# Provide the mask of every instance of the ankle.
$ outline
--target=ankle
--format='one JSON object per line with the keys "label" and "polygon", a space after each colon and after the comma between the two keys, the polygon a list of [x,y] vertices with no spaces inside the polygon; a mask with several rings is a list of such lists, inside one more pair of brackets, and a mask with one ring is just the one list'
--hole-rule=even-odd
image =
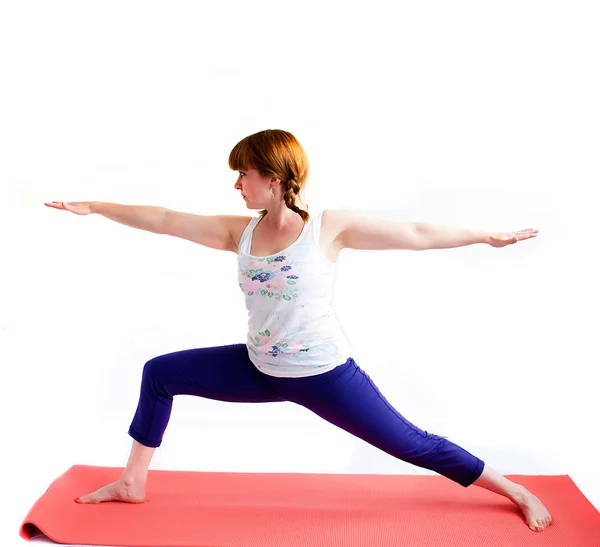
{"label": "ankle", "polygon": [[146,483],[146,474],[141,474],[123,473],[119,480],[126,486],[143,485]]}
{"label": "ankle", "polygon": [[510,499],[516,504],[520,506],[524,504],[527,499],[532,495],[524,486],[520,485],[516,485],[515,490],[511,492]]}

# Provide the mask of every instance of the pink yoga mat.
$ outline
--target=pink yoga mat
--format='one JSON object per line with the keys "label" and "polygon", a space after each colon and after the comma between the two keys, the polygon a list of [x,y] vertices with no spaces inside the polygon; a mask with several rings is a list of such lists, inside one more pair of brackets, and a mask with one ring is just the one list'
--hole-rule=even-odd
{"label": "pink yoga mat", "polygon": [[541,499],[553,516],[553,523],[543,532],[530,531],[518,507],[506,498],[475,486],[466,489],[442,476],[414,475],[251,473],[198,472],[149,470],[146,502],[142,504],[111,502],[92,505],[77,504],[74,499],[117,479],[124,469],[75,465],[55,480],[31,508],[20,529],[21,538],[29,539],[38,532],[59,543],[112,546],[279,547],[431,547],[494,547],[499,546],[600,547],[600,514],[567,475],[551,476],[507,475],[509,479],[524,485]]}

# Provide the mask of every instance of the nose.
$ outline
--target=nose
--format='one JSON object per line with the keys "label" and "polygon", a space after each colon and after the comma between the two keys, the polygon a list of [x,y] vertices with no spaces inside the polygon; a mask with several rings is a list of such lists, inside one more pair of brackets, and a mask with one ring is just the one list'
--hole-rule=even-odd
{"label": "nose", "polygon": [[234,185],[234,189],[236,190],[240,190],[241,194],[243,195],[242,185],[240,183],[238,178],[238,180]]}

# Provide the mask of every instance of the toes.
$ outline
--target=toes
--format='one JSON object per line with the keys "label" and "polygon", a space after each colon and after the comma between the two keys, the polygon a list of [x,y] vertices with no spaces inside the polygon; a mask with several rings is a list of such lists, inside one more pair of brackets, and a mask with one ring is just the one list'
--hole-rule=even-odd
{"label": "toes", "polygon": [[83,504],[90,503],[90,501],[91,501],[89,496],[82,496],[74,500],[78,503],[82,503]]}
{"label": "toes", "polygon": [[538,532],[542,531],[545,527],[541,520],[542,519],[537,519],[530,525],[529,526],[531,530]]}
{"label": "toes", "polygon": [[549,517],[544,517],[546,518],[541,518],[536,520],[534,525],[533,526],[537,528],[538,527],[542,529],[542,530],[549,526],[551,522],[551,518]]}
{"label": "toes", "polygon": [[95,493],[85,495],[74,499],[78,503],[86,504],[93,503],[97,503],[101,502],[99,496]]}

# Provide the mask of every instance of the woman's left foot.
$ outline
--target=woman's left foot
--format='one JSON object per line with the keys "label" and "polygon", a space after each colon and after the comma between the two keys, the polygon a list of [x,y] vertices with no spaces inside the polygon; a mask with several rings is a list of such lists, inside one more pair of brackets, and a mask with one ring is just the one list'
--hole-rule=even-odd
{"label": "woman's left foot", "polygon": [[552,523],[552,517],[541,501],[533,494],[524,488],[523,494],[519,496],[516,502],[524,514],[527,525],[534,531],[542,531]]}

